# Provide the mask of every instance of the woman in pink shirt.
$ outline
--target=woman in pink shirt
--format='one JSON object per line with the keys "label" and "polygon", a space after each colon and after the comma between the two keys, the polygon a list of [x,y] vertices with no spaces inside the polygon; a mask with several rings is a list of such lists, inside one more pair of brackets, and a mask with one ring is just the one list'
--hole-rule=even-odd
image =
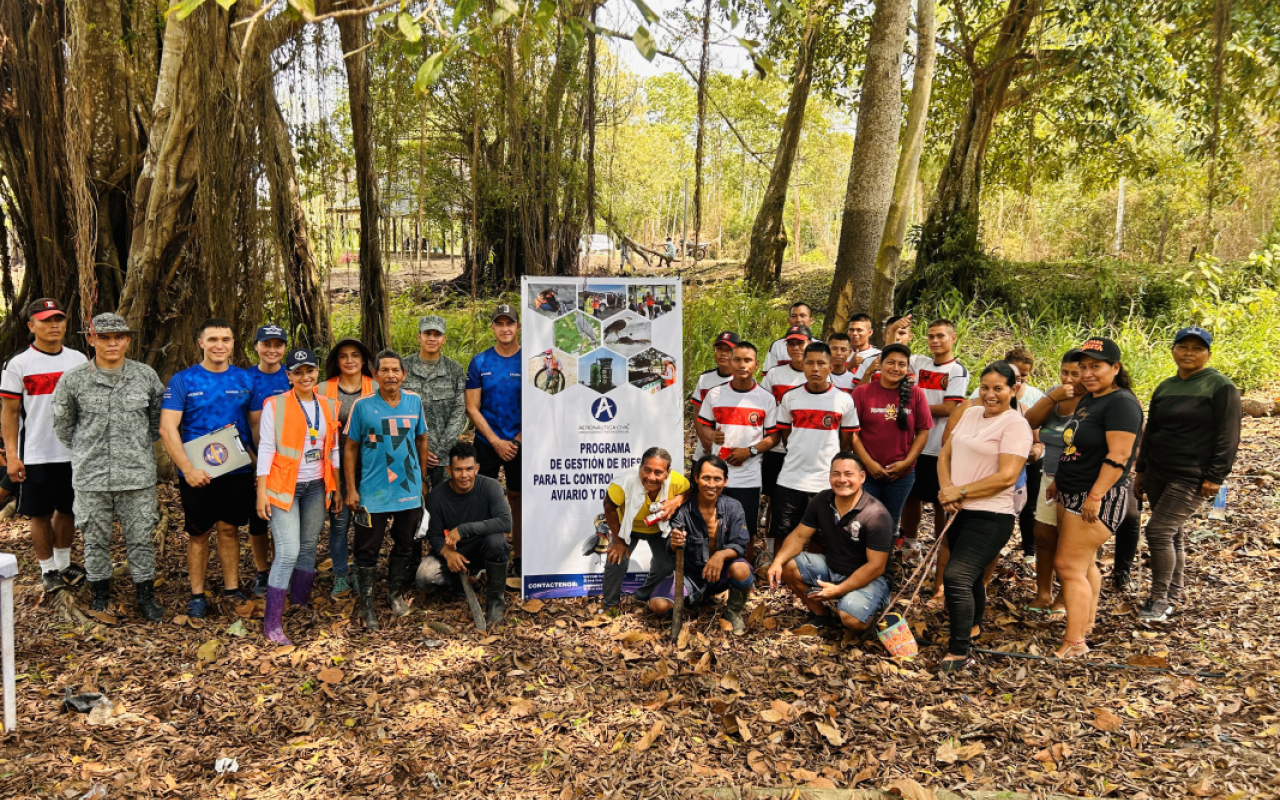
{"label": "woman in pink shirt", "polygon": [[944,675],[961,671],[971,664],[970,643],[980,630],[986,599],[983,571],[999,554],[1012,535],[1016,521],[1013,496],[1014,487],[1026,461],[1033,439],[1031,428],[1016,407],[1018,373],[1007,362],[997,361],[987,366],[980,375],[979,405],[966,409],[939,454],[939,500],[947,513],[956,515],[946,535],[951,556],[944,573],[945,597],[950,629],[948,654],[939,666]]}

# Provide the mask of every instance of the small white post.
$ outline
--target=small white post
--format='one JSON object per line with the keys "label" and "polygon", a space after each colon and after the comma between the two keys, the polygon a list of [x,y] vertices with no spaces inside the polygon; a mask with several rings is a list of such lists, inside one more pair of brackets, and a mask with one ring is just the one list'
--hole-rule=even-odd
{"label": "small white post", "polygon": [[7,734],[15,731],[17,718],[16,709],[13,584],[17,574],[17,561],[14,555],[0,552],[0,652],[2,650],[4,710],[4,729]]}

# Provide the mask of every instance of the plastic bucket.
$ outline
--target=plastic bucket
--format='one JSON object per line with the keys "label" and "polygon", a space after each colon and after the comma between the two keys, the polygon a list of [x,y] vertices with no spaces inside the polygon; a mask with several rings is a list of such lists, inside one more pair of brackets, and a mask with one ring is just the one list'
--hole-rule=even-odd
{"label": "plastic bucket", "polygon": [[910,659],[918,654],[918,646],[907,622],[899,613],[888,613],[880,622],[877,636],[884,645],[891,656],[906,659]]}

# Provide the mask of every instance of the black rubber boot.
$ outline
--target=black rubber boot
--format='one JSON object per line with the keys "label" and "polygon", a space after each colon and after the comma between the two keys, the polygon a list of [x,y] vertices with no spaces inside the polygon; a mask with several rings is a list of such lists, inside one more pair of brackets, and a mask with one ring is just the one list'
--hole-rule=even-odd
{"label": "black rubber boot", "polygon": [[[505,616],[505,600],[506,580],[508,572],[508,562],[487,562],[486,567],[487,577],[486,610],[487,623],[491,626],[502,622]],[[462,579],[467,579],[465,575]]]}
{"label": "black rubber boot", "polygon": [[1112,585],[1114,590],[1118,593],[1126,593],[1130,591],[1132,587],[1132,580],[1130,571],[1127,569],[1114,569],[1112,573]]}
{"label": "black rubber boot", "polygon": [[387,572],[388,598],[393,614],[397,617],[402,617],[410,613],[411,607],[404,597],[404,592],[410,585],[413,562],[412,557],[391,556],[388,560]]}
{"label": "black rubber boot", "polygon": [[89,581],[91,592],[90,610],[97,612],[105,612],[110,602],[111,594],[110,586],[111,582],[110,578],[98,581]]}
{"label": "black rubber boot", "polygon": [[376,567],[361,567],[357,566],[355,572],[357,577],[359,605],[358,612],[362,618],[365,629],[370,630],[378,630],[377,618],[373,607],[374,603],[373,592],[376,579]]}
{"label": "black rubber boot", "polygon": [[739,635],[745,633],[745,621],[742,615],[745,609],[750,590],[749,587],[741,587],[731,586],[726,607],[723,613],[723,617],[732,624],[732,633]]}
{"label": "black rubber boot", "polygon": [[146,580],[135,583],[138,610],[144,618],[151,622],[158,622],[162,620],[164,615],[163,609],[156,601],[154,597],[154,580]]}

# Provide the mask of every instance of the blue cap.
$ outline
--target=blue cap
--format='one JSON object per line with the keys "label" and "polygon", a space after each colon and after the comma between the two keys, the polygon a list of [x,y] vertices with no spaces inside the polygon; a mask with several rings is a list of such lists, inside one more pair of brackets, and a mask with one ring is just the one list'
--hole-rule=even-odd
{"label": "blue cap", "polygon": [[299,367],[306,366],[318,367],[318,360],[315,354],[312,350],[304,348],[300,348],[290,352],[286,359],[286,370],[290,372]]}
{"label": "blue cap", "polygon": [[1198,326],[1187,326],[1178,330],[1174,338],[1174,345],[1186,338],[1191,337],[1196,337],[1202,340],[1207,347],[1211,347],[1212,343],[1212,334],[1203,328]]}
{"label": "blue cap", "polygon": [[288,339],[286,331],[282,327],[272,324],[268,324],[258,328],[255,338],[255,342],[261,342],[273,339],[278,339],[287,343]]}

